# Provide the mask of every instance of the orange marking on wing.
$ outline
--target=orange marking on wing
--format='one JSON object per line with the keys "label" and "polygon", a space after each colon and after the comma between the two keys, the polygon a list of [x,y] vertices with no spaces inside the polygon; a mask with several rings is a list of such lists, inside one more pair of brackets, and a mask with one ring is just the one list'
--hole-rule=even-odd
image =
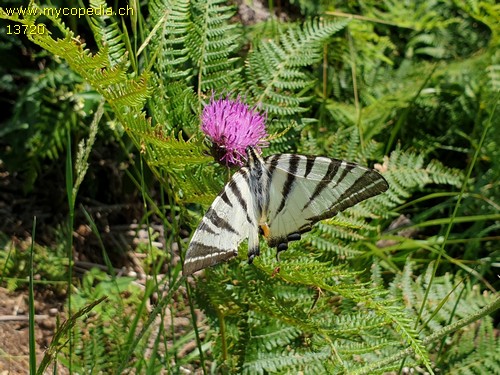
{"label": "orange marking on wing", "polygon": [[270,234],[270,229],[268,225],[266,224],[268,223],[263,223],[265,224],[261,224],[260,227],[262,230],[263,234],[265,238],[268,238]]}

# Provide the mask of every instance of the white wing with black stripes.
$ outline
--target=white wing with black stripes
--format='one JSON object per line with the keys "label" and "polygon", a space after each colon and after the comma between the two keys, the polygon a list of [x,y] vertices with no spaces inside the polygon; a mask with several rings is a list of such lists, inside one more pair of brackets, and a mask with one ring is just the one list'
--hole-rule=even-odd
{"label": "white wing with black stripes", "polygon": [[189,245],[186,255],[183,268],[183,274],[188,275],[236,256],[239,245],[244,239],[249,238],[249,245],[253,244],[258,247],[258,223],[251,197],[249,179],[250,175],[247,168],[243,168],[234,174],[230,181],[216,198],[203,218],[193,236]]}
{"label": "white wing with black stripes", "polygon": [[248,256],[250,264],[259,253],[259,231],[263,234],[269,246],[276,247],[278,251],[286,250],[289,241],[298,240],[301,234],[310,230],[315,223],[321,220],[332,217],[341,211],[361,201],[388,190],[388,184],[378,172],[349,162],[323,157],[314,157],[290,154],[275,155],[262,159],[250,146],[247,150],[248,165],[236,173],[215,200],[195,232],[187,251],[183,271],[183,275],[189,275],[199,270],[236,256],[239,244],[248,237]]}
{"label": "white wing with black stripes", "polygon": [[382,193],[388,189],[388,185],[384,178],[376,171],[350,162],[322,157],[316,157],[288,154],[268,156],[265,161],[265,165],[271,176],[269,188],[269,207],[266,222],[269,231],[267,238],[269,246],[276,247],[280,250],[286,250],[289,235],[297,234],[293,239],[297,238],[299,234],[309,231],[316,222],[329,218],[361,201]]}

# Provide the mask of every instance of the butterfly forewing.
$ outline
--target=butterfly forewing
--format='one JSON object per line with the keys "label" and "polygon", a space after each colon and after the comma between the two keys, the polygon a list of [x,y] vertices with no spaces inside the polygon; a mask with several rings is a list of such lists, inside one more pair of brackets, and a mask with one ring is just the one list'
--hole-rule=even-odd
{"label": "butterfly forewing", "polygon": [[288,154],[270,156],[264,161],[270,173],[269,196],[269,211],[267,215],[267,224],[269,228],[268,244],[275,247],[281,243],[286,243],[290,235],[296,233],[303,233],[309,230],[317,221],[332,217],[341,211],[361,201],[386,191],[388,187],[387,183],[381,175],[375,171],[349,162],[323,157],[316,157]]}
{"label": "butterfly forewing", "polygon": [[254,242],[258,240],[258,232],[257,221],[251,199],[249,184],[248,168],[244,168],[234,174],[230,181],[216,198],[203,218],[193,236],[189,245],[184,262],[183,275],[189,275],[197,271],[229,259],[237,255],[238,246],[242,241],[250,236]]}

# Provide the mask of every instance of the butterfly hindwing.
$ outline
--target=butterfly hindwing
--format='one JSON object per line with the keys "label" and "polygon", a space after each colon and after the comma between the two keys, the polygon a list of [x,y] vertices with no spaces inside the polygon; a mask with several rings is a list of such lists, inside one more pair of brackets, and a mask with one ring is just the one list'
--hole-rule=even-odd
{"label": "butterfly hindwing", "polygon": [[249,238],[249,249],[252,242],[258,249],[258,227],[249,185],[249,173],[247,168],[243,168],[235,173],[222,192],[218,195],[201,221],[192,238],[187,251],[183,268],[183,275],[189,275],[197,271],[229,259],[237,255],[238,246],[244,239]]}

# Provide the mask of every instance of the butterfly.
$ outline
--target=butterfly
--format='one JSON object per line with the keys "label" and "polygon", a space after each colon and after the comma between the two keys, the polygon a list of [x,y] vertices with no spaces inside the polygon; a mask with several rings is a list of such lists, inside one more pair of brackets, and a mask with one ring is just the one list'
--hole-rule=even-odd
{"label": "butterfly", "polygon": [[276,247],[278,254],[288,248],[288,242],[300,239],[302,234],[311,230],[313,225],[319,221],[329,218],[361,201],[385,192],[389,186],[385,179],[376,171],[351,162],[319,156],[308,156],[293,154],[278,154],[262,158],[253,147],[246,147],[247,165],[235,173],[214,201],[202,219],[191,240],[184,260],[183,275],[190,275],[197,271],[237,256],[240,243],[248,238],[248,260],[250,264],[259,253],[259,234],[263,235],[270,247]]}

